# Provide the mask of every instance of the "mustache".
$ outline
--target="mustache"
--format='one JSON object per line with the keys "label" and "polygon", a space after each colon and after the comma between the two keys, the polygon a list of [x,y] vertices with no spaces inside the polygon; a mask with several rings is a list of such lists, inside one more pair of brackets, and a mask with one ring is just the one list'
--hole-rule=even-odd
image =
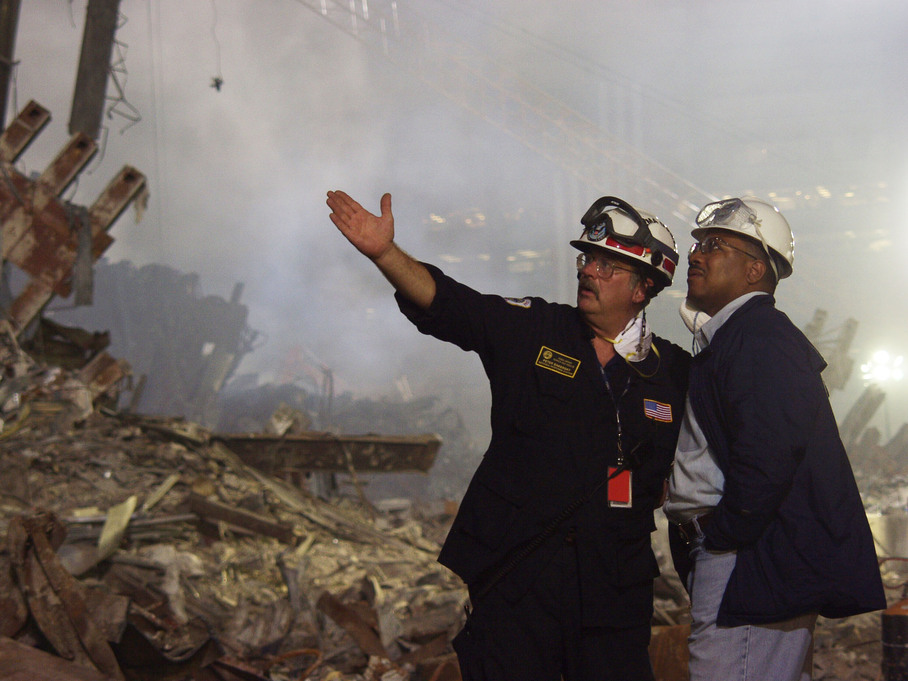
{"label": "mustache", "polygon": [[593,284],[592,277],[586,276],[580,273],[579,272],[577,276],[578,280],[578,290],[584,290],[598,295],[598,291]]}

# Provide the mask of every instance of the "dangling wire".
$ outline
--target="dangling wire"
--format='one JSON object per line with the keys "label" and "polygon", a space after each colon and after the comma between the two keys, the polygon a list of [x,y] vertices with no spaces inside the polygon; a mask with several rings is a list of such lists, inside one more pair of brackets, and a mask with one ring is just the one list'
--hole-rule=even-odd
{"label": "dangling wire", "polygon": [[211,87],[219,92],[224,82],[221,71],[221,63],[220,44],[218,40],[216,31],[217,25],[217,12],[215,0],[211,0],[213,18],[211,31],[213,40],[215,45],[216,57],[216,75],[212,77]]}

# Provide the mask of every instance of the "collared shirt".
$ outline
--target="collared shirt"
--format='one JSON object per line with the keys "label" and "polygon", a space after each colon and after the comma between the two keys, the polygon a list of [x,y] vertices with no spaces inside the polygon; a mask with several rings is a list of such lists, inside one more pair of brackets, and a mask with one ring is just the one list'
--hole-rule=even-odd
{"label": "collared shirt", "polygon": [[[717,505],[724,492],[724,476],[702,430],[696,420],[688,397],[685,403],[685,409],[678,440],[672,472],[669,481],[669,494],[663,508],[667,517],[674,522],[683,522],[708,511]],[[695,348],[698,353],[708,346],[715,333],[742,305],[755,296],[768,294],[764,292],[754,292],[739,297],[729,303],[698,329],[694,336]]]}

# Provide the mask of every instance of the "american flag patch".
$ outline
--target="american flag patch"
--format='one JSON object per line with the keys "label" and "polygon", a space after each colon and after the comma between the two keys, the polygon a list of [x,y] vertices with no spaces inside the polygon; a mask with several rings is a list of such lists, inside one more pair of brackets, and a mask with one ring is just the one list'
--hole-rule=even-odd
{"label": "american flag patch", "polygon": [[673,422],[671,405],[648,399],[644,399],[644,409],[646,417],[659,421],[669,423]]}

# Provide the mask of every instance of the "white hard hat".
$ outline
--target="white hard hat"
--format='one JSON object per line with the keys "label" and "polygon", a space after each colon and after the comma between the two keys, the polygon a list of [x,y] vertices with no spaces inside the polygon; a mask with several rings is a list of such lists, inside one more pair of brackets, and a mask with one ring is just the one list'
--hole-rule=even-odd
{"label": "white hard hat", "polygon": [[670,231],[656,216],[636,209],[628,203],[618,198],[609,196],[598,199],[588,210],[580,221],[585,227],[580,238],[569,243],[580,251],[602,250],[610,251],[643,264],[653,273],[658,290],[671,284],[679,258],[675,241]]}
{"label": "white hard hat", "polygon": [[699,241],[707,229],[721,229],[742,234],[758,242],[768,254],[771,266],[778,280],[790,276],[793,268],[794,252],[794,237],[787,221],[775,206],[761,199],[750,197],[726,199],[708,204],[701,210],[696,219],[697,227],[690,234]]}

